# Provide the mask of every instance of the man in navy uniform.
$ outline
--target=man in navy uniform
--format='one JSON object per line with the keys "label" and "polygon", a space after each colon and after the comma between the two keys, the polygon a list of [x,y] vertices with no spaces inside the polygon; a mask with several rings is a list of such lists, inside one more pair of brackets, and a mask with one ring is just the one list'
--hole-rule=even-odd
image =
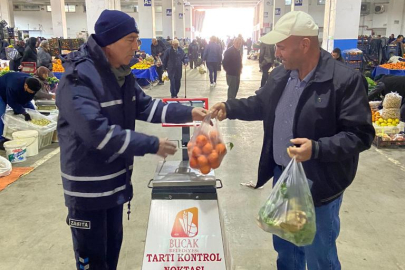
{"label": "man in navy uniform", "polygon": [[204,109],[164,103],[145,94],[136,82],[128,65],[138,48],[138,30],[135,20],[123,12],[104,9],[95,25],[95,32],[79,50],[68,55],[64,60],[65,73],[60,82],[56,102],[60,111],[58,125],[58,131],[61,150],[61,172],[66,205],[68,209],[67,222],[71,229],[77,269],[116,270],[123,236],[122,216],[123,212],[123,204],[131,200],[133,193],[131,181],[133,157],[148,154],[156,154],[163,157],[176,153],[176,146],[166,140],[134,131],[136,119],[154,123],[168,122],[173,123],[182,123],[194,120],[202,120],[207,113]]}

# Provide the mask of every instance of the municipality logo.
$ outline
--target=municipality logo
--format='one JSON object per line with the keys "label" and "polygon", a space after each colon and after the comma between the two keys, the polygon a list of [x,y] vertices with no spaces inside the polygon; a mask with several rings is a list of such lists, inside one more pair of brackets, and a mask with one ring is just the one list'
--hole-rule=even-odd
{"label": "municipality logo", "polygon": [[186,209],[179,212],[176,217],[174,223],[171,235],[173,237],[179,237],[190,238],[195,237],[198,233],[198,208],[194,207],[192,208]]}

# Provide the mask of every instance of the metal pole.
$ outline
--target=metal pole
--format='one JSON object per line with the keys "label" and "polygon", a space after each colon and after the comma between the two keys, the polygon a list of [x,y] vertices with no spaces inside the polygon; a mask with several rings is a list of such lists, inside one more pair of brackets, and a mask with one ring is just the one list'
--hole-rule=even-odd
{"label": "metal pole", "polygon": [[187,98],[187,94],[186,96],[187,92],[187,76],[186,75],[187,67],[188,66],[184,65],[185,71],[185,97],[183,98]]}

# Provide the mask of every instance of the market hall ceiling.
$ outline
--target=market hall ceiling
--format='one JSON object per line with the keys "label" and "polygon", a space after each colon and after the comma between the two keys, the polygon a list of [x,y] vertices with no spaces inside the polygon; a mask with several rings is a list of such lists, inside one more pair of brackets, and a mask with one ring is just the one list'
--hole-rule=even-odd
{"label": "market hall ceiling", "polygon": [[[228,7],[226,8],[233,7],[254,7],[260,0],[187,0],[189,1],[184,1],[187,5],[188,3],[196,8],[213,8]],[[50,5],[50,1],[32,0],[12,0],[13,3],[18,4],[46,5]],[[121,5],[138,5],[138,1],[142,2],[144,0],[121,0]],[[70,1],[65,0],[65,4],[84,4],[86,0],[68,0]],[[174,4],[182,4],[184,0],[174,0]],[[162,0],[154,1],[156,5],[161,5]]]}

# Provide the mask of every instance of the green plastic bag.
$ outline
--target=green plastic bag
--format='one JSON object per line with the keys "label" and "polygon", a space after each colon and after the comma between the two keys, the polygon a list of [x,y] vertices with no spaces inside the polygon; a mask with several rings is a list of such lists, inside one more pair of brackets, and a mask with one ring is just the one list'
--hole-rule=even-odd
{"label": "green plastic bag", "polygon": [[316,233],[316,219],[314,205],[312,197],[304,170],[301,164],[292,159],[280,177],[278,181],[272,190],[266,202],[259,212],[257,220],[260,228],[267,232],[272,233],[298,246],[303,246],[312,244]]}

